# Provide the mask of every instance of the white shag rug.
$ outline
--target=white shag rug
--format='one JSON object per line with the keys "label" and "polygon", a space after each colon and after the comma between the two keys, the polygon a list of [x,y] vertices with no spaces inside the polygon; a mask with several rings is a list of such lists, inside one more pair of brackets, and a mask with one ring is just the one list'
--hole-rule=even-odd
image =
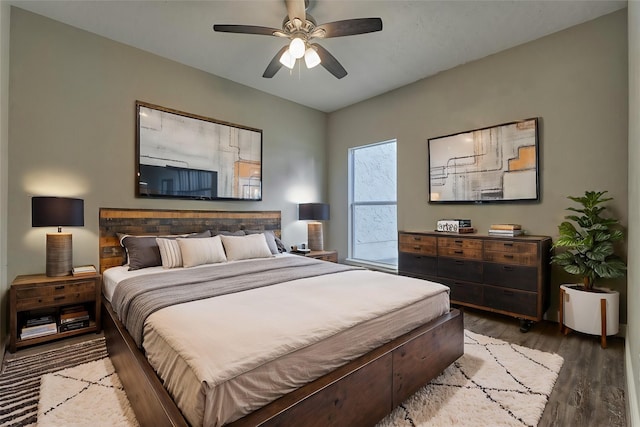
{"label": "white shag rug", "polygon": [[98,360],[45,375],[41,378],[40,397],[38,406],[37,427],[77,426],[108,427],[114,426],[125,427],[139,426],[119,379],[109,358]]}
{"label": "white shag rug", "polygon": [[[379,423],[376,427],[410,427],[463,426],[468,427],[537,426],[564,360],[558,355],[527,348],[465,330],[465,354],[436,378],[413,395]],[[99,360],[42,376],[37,426],[42,427],[57,426],[116,426],[129,427],[138,425],[113,366],[107,357]]]}
{"label": "white shag rug", "polygon": [[379,423],[377,427],[394,427],[479,426],[537,426],[563,363],[563,358],[556,354],[544,352],[512,344],[465,330],[465,354],[450,366],[439,376],[410,397]]}

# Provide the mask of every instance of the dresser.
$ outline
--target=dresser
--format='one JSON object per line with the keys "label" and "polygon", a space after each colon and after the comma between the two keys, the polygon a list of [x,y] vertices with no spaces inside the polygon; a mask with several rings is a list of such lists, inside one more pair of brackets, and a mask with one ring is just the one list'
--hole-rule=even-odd
{"label": "dresser", "polygon": [[551,237],[545,236],[528,236],[508,237],[473,234],[457,234],[434,232],[407,232],[401,231],[398,238],[399,250],[398,274],[440,282],[451,288],[451,304],[472,307],[515,317],[521,320],[521,330],[525,333],[531,326],[532,322],[541,320],[549,304],[549,286]]}

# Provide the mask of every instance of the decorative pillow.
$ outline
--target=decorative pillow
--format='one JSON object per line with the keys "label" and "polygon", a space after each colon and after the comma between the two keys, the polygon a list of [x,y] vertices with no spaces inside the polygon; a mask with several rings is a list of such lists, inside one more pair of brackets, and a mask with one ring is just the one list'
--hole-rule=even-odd
{"label": "decorative pillow", "polygon": [[162,260],[155,236],[139,236],[123,235],[120,240],[121,245],[125,248],[128,258],[129,270],[136,270],[138,269],[162,265]]}
{"label": "decorative pillow", "polygon": [[180,247],[176,239],[164,238],[156,238],[156,242],[159,248],[163,268],[167,269],[171,268],[182,267],[183,263]]}
{"label": "decorative pillow", "polygon": [[273,256],[268,245],[264,233],[256,234],[241,236],[220,236],[222,240],[226,254],[228,260],[238,260],[256,258],[265,258]]}
{"label": "decorative pillow", "polygon": [[223,262],[227,260],[220,236],[214,236],[214,237],[194,239],[177,238],[177,242],[179,245],[184,267],[191,267],[204,264],[209,264]]}
{"label": "decorative pillow", "polygon": [[216,235],[235,236],[244,236],[245,234],[245,232],[243,230],[233,231],[234,232],[230,231],[223,230],[216,232],[212,230],[211,233],[212,235]]}
{"label": "decorative pillow", "polygon": [[268,246],[272,254],[276,255],[281,252],[286,252],[286,248],[285,248],[281,241],[282,249],[281,251],[278,244],[278,239],[272,230],[263,230],[265,231],[257,230],[245,230],[246,235],[260,234],[264,234]]}
{"label": "decorative pillow", "polygon": [[211,233],[208,229],[203,232],[187,234],[173,235],[147,236],[132,235],[117,233],[121,245],[125,248],[129,270],[135,270],[148,267],[163,265],[162,257],[156,239],[158,237],[168,239],[175,239],[179,237],[192,238],[202,238],[211,237]]}
{"label": "decorative pillow", "polygon": [[[211,231],[210,230],[206,230],[202,232],[196,232],[188,234],[185,236],[183,237],[190,238],[207,238],[212,237]],[[174,236],[177,237],[181,237],[179,236]]]}

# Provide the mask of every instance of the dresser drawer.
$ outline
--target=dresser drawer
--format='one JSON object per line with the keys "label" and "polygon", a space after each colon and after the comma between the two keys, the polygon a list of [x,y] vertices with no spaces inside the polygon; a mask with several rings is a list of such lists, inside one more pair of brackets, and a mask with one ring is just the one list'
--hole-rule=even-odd
{"label": "dresser drawer", "polygon": [[483,271],[483,281],[488,284],[506,288],[524,290],[533,292],[537,292],[538,276],[538,271],[536,267],[532,267],[500,264],[490,263],[485,263]]}
{"label": "dresser drawer", "polygon": [[522,265],[535,266],[538,262],[538,249],[535,243],[504,241],[494,241],[485,241],[484,250],[484,258],[486,261]]}
{"label": "dresser drawer", "polygon": [[491,308],[501,310],[508,312],[530,316],[537,317],[537,294],[528,292],[508,289],[499,287],[485,286],[484,291],[484,305]]}
{"label": "dresser drawer", "polygon": [[450,288],[450,300],[454,302],[474,304],[479,305],[483,305],[483,285],[460,281],[446,280],[441,280],[441,282]]}
{"label": "dresser drawer", "polygon": [[401,274],[406,274],[422,276],[437,276],[437,262],[435,257],[409,253],[404,253],[399,253],[398,265],[398,269]]}
{"label": "dresser drawer", "polygon": [[438,276],[455,280],[474,282],[482,282],[483,263],[479,261],[445,258],[438,258],[437,265],[438,263],[437,270]]}
{"label": "dresser drawer", "polygon": [[399,236],[399,251],[402,252],[422,254],[435,256],[437,253],[437,239],[434,237],[415,234],[401,233]]}
{"label": "dresser drawer", "polygon": [[459,258],[473,259],[482,260],[482,252],[483,244],[482,240],[476,239],[455,238],[447,237],[438,237],[438,256],[454,257]]}

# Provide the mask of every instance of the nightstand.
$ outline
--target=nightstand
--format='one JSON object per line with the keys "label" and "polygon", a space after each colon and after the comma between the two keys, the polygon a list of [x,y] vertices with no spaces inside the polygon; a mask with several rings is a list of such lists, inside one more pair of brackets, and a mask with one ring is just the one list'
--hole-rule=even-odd
{"label": "nightstand", "polygon": [[326,251],[311,251],[306,253],[291,252],[295,254],[308,257],[322,260],[337,263],[338,261],[338,255],[336,250],[330,250]]}
{"label": "nightstand", "polygon": [[[9,305],[10,313],[10,344],[9,351],[13,353],[19,348],[86,333],[91,332],[99,332],[101,328],[101,275],[96,273],[78,276],[49,277],[43,274],[17,276],[11,285]],[[62,308],[81,305],[89,314],[89,326],[61,332],[59,328],[52,334],[25,339],[20,339],[20,332],[28,319],[46,315],[52,315],[56,322],[60,325],[60,312]]]}

